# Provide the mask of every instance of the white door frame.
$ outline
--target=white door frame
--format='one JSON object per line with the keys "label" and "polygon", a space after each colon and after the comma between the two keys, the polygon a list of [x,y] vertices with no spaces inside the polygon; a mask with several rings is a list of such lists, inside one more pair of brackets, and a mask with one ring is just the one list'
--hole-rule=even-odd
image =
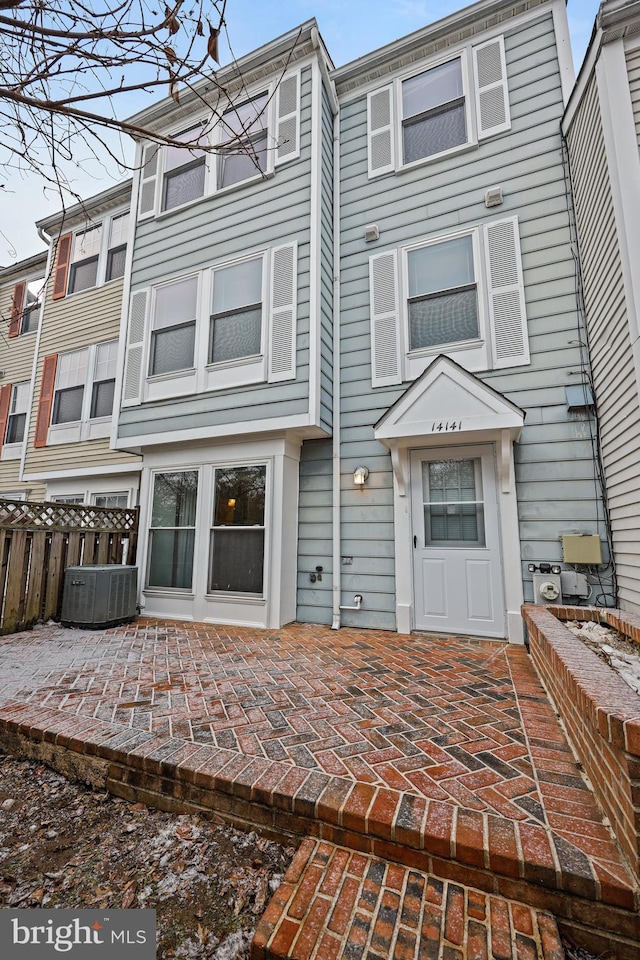
{"label": "white door frame", "polygon": [[[415,629],[489,637],[504,639],[506,635],[506,624],[500,526],[500,513],[498,505],[495,444],[449,445],[439,447],[431,446],[410,450],[411,506],[413,542],[412,560],[413,580],[413,616]],[[451,459],[469,459],[479,463],[481,499],[484,505],[483,522],[486,538],[484,544],[430,547],[424,543],[424,517],[422,507],[424,497],[422,464]],[[448,623],[446,615],[441,619],[427,617],[428,625],[418,614],[426,599],[419,594],[424,588],[420,558],[426,559],[426,554],[436,554],[445,565],[445,595],[449,594],[451,566],[457,567],[463,556],[471,556],[489,563],[492,619],[460,624],[467,617],[457,617],[458,623]]]}
{"label": "white door frame", "polygon": [[[523,644],[524,635],[521,607],[524,600],[521,570],[520,546],[512,436],[508,428],[494,431],[483,431],[462,436],[458,434],[451,436],[451,446],[457,447],[493,443],[496,451],[497,465],[497,484],[500,542],[502,555],[506,630],[508,642]],[[414,628],[413,555],[410,480],[410,452],[414,449],[427,449],[432,446],[442,447],[443,437],[439,435],[437,444],[428,442],[426,437],[421,438],[424,442],[417,444],[413,437],[402,441],[386,441],[391,454],[394,471],[394,510],[396,577],[396,615],[398,633],[410,633]]]}

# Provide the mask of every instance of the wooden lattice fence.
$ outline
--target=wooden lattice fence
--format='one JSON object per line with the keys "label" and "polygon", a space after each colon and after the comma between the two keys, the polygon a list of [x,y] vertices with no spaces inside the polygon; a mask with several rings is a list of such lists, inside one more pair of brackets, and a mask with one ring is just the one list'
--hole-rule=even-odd
{"label": "wooden lattice fence", "polygon": [[0,634],[12,633],[30,626],[39,621],[60,618],[64,570],[68,567],[93,564],[122,564],[135,565],[138,530],[138,508],[127,509],[49,502],[31,502],[0,499]]}

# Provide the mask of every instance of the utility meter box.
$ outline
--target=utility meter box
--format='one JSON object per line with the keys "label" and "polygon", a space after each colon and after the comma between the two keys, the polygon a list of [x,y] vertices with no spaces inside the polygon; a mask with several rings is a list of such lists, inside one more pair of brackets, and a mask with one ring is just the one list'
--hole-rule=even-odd
{"label": "utility meter box", "polygon": [[581,535],[562,535],[563,561],[566,563],[588,565],[597,565],[602,564],[602,549],[600,536],[596,534],[590,535]]}
{"label": "utility meter box", "polygon": [[550,573],[548,574],[533,574],[534,603],[539,604],[562,603],[562,595],[560,575]]}

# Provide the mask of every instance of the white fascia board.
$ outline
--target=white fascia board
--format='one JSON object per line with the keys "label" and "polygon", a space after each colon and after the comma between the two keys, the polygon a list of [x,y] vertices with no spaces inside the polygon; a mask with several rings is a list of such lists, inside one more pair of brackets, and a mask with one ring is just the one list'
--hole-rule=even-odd
{"label": "white fascia board", "polygon": [[[461,14],[477,11],[464,30],[457,20],[459,13],[438,22],[331,72],[330,76],[336,85],[340,103],[344,104],[383,84],[389,77],[403,71],[418,71],[420,61],[450,58],[461,49],[503,34],[512,28],[541,18],[549,13],[551,6],[547,0],[540,0],[524,12],[515,12],[511,18],[505,18],[498,21],[479,4],[464,9]],[[423,56],[417,56],[415,51],[433,44],[433,51],[425,50]],[[514,3],[500,3],[500,7],[516,7]],[[348,83],[347,89],[340,91],[340,85]],[[487,23],[481,23],[483,16]],[[359,74],[363,79],[358,82]],[[444,41],[450,35],[450,40]]]}
{"label": "white fascia board", "polygon": [[298,433],[305,438],[325,438],[329,435],[318,426],[310,423],[307,414],[262,421],[242,422],[221,425],[217,428],[207,427],[196,428],[152,434],[148,433],[118,438],[116,449],[128,449],[132,447],[145,447],[165,445],[170,446],[186,442],[205,440],[214,442],[218,439],[236,437],[240,435],[249,437],[290,430]]}
{"label": "white fascia board", "polygon": [[571,126],[577,110],[581,103],[598,59],[602,43],[602,31],[598,30],[592,37],[572,92],[569,98],[561,124],[563,133],[567,134]]}
{"label": "white fascia board", "polygon": [[44,481],[67,478],[72,479],[95,476],[106,477],[110,475],[129,474],[134,474],[143,468],[141,462],[138,464],[119,464],[88,467],[83,469],[81,465],[73,469],[65,470],[54,470],[45,472],[24,474],[24,481]]}
{"label": "white fascia board", "polygon": [[557,53],[559,65],[563,98],[563,103],[567,105],[575,84],[575,72],[566,7],[566,0],[554,0],[552,11]]}

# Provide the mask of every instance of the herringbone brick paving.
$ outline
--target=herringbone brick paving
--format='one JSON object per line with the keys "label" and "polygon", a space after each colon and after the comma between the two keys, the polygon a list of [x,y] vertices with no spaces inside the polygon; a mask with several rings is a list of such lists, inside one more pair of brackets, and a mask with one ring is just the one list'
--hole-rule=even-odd
{"label": "herringbone brick paving", "polygon": [[282,883],[259,922],[251,949],[251,960],[409,960],[563,960],[564,954],[555,920],[549,913],[450,881],[325,842],[308,838],[302,843]]}
{"label": "herringbone brick paving", "polygon": [[[534,858],[540,869],[555,877],[569,867],[593,886],[626,887],[629,878],[523,648],[485,641],[414,636],[297,624],[275,631],[140,619],[133,624],[98,632],[47,626],[0,640],[0,697],[59,711],[77,718],[97,719],[138,731],[202,744],[290,766],[304,774],[315,771],[443,804],[463,808],[455,828],[473,856],[491,841],[493,861]],[[518,840],[488,813],[521,824]],[[555,837],[552,849],[544,838],[549,828]]]}

